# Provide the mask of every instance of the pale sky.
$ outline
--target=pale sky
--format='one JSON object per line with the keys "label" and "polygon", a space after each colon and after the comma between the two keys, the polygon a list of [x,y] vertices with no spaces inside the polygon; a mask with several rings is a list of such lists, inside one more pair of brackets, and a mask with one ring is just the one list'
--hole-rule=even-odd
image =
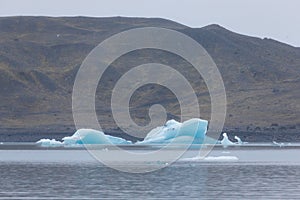
{"label": "pale sky", "polygon": [[192,27],[201,27],[210,24],[218,24],[235,32],[253,36],[271,38],[296,46],[300,47],[300,0],[180,0],[182,1],[171,0],[83,0],[0,0],[0,16],[13,16],[18,15],[29,16],[81,16],[104,17],[114,16],[141,17],[157,17],[169,19],[186,25]]}

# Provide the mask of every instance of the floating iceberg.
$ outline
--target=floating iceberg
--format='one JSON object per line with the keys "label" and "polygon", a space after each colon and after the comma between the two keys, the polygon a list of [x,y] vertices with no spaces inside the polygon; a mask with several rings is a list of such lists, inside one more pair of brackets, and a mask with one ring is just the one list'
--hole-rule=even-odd
{"label": "floating iceberg", "polygon": [[236,145],[236,144],[229,140],[228,135],[227,137],[227,133],[223,133],[223,140],[222,138],[221,143],[223,146],[227,146]]}
{"label": "floating iceberg", "polygon": [[[208,124],[208,121],[200,119],[194,118],[181,123],[174,120],[170,120],[165,123],[165,125],[155,128],[148,133],[144,139],[144,140],[133,143],[132,142],[119,137],[110,136],[101,131],[90,129],[79,129],[71,136],[64,137],[61,142],[54,139],[42,139],[37,142],[37,144],[43,147],[83,147],[84,144],[91,145],[99,144],[108,145],[131,145],[134,147],[144,148],[144,145],[157,148],[156,144],[160,147],[165,145],[167,147],[168,144],[175,144],[175,150],[182,145],[188,145],[189,150],[195,148],[199,149],[201,147],[207,148],[207,146],[201,144],[219,144],[225,148],[228,146],[237,145],[241,145],[245,143],[237,136],[234,137],[237,142],[230,141],[228,137],[227,133],[223,133],[223,139],[219,140],[206,136]],[[219,156],[209,156],[205,157],[200,154],[198,156],[187,158],[182,158],[178,161],[189,162],[238,162],[239,158],[235,156],[231,156],[230,154]],[[114,158],[113,153],[116,151],[111,151],[110,147],[104,146],[101,152],[101,155],[111,157],[109,158]],[[168,165],[169,161],[167,162],[156,157],[152,157],[150,162],[154,161],[158,164]],[[117,152],[117,161],[119,162],[124,161],[129,162]],[[162,155],[170,156],[169,151]],[[276,146],[279,143],[273,142]],[[195,151],[190,151],[195,155]],[[170,147],[173,151],[173,146]],[[229,152],[221,152],[224,153],[231,153]],[[194,144],[191,147],[190,144]],[[144,160],[148,162],[148,160]]]}
{"label": "floating iceberg", "polygon": [[272,141],[272,143],[276,146],[282,147],[286,145],[283,143],[279,143],[275,141]]}
{"label": "floating iceberg", "polygon": [[137,142],[137,144],[167,144],[171,142],[174,144],[203,144],[205,137],[207,129],[208,121],[200,119],[191,119],[186,121],[182,123],[172,120],[167,121],[165,125],[160,127],[158,127],[149,132],[143,141]]}
{"label": "floating iceberg", "polygon": [[99,131],[91,129],[79,129],[71,136],[65,137],[61,140],[63,140],[63,144],[69,145],[78,144],[130,144],[133,142],[129,141],[125,140],[125,139],[108,135],[105,134],[101,131]]}
{"label": "floating iceberg", "polygon": [[54,139],[42,139],[38,141],[37,140],[36,144],[46,147],[51,146],[62,146],[63,144],[62,142],[58,141],[57,141]]}
{"label": "floating iceberg", "polygon": [[65,146],[72,145],[93,144],[129,144],[133,143],[122,138],[112,136],[104,134],[102,131],[99,131],[91,129],[78,129],[72,136],[68,136],[63,138],[63,142],[57,141],[55,139],[49,140],[51,139],[42,139],[35,143],[45,147],[50,146],[54,147],[63,145]]}
{"label": "floating iceberg", "polygon": [[180,159],[180,161],[185,162],[202,162],[200,161],[209,162],[234,162],[239,160],[238,157],[234,156],[211,156],[205,157],[195,156],[197,157],[187,158]]}
{"label": "floating iceberg", "polygon": [[243,142],[238,136],[234,136],[234,139],[238,141],[237,142],[233,142],[228,138],[227,133],[223,133],[223,139],[220,141],[220,145],[221,144],[225,147],[235,145],[240,145],[247,144],[247,142]]}
{"label": "floating iceberg", "polygon": [[[167,121],[165,125],[154,129],[149,132],[142,142],[140,141],[134,144],[168,144],[172,142],[174,144],[203,144],[205,138],[212,143],[218,142],[212,138],[206,137],[206,133],[207,129],[208,121],[194,118],[186,121],[182,123],[172,120]],[[41,139],[36,143],[42,146],[61,146],[89,144],[132,144],[132,142],[118,137],[107,135],[101,131],[90,129],[78,129],[72,136],[68,136],[63,138],[63,142],[57,141],[53,139]]]}
{"label": "floating iceberg", "polygon": [[243,142],[238,136],[233,137],[237,140],[237,144],[241,144],[239,145],[243,144]]}

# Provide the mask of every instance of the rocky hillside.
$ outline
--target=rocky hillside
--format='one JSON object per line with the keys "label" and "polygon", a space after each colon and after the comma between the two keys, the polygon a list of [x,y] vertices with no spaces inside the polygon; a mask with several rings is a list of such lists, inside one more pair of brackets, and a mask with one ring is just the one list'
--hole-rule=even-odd
{"label": "rocky hillside", "polygon": [[[240,135],[245,139],[251,141],[285,140],[294,141],[300,141],[300,48],[293,47],[271,39],[262,39],[241,35],[230,31],[218,25],[212,25],[195,29],[168,20],[152,18],[125,18],[121,17],[103,18],[88,18],[84,17],[64,18],[36,17],[1,17],[0,25],[0,141],[34,141],[42,137],[60,138],[67,134],[72,134],[75,130],[72,116],[71,101],[72,88],[76,73],[82,61],[93,48],[106,38],[118,32],[132,28],[149,26],[164,27],[177,30],[190,36],[196,40],[205,48],[215,61],[222,75],[227,93],[228,109],[224,130]],[[201,105],[202,118],[210,119],[210,98],[206,87],[201,77],[197,77],[189,63],[173,54],[156,50],[145,49],[140,51],[134,51],[119,58],[111,65],[98,89],[96,100],[96,106],[98,117],[107,132],[113,135],[121,135],[128,138],[116,126],[111,116],[110,103],[111,90],[118,79],[124,72],[134,66],[155,61],[174,67],[191,80]],[[149,106],[156,103],[163,104],[168,112],[168,118],[179,119],[179,106],[176,98],[168,89],[153,85],[146,85],[135,92],[131,102],[132,117],[140,124],[146,124],[149,119],[147,114]]]}

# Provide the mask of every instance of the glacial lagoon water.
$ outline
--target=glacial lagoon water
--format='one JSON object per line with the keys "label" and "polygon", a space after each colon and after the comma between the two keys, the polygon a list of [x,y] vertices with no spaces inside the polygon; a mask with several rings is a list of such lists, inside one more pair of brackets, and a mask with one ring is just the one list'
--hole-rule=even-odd
{"label": "glacial lagoon water", "polygon": [[[298,143],[286,146],[277,146],[270,144],[255,144],[225,148],[221,146],[216,146],[206,159],[199,159],[194,155],[198,152],[194,149],[188,151],[183,159],[155,172],[140,174],[133,174],[121,172],[107,167],[95,160],[86,150],[78,148],[42,148],[32,144],[1,144],[0,149],[0,199],[300,199],[300,148]],[[154,164],[164,164],[162,163],[150,163]]]}

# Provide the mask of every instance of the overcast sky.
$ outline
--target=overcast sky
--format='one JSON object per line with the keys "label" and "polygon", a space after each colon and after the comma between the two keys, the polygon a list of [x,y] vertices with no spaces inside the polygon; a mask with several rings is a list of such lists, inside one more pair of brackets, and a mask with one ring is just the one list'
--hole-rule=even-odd
{"label": "overcast sky", "polygon": [[83,1],[79,0],[0,0],[0,16],[30,15],[49,16],[93,16],[97,17],[118,16],[149,17],[158,17],[170,19],[192,27],[201,27],[213,23],[218,24],[236,32],[248,35],[271,38],[296,46],[300,47],[300,0],[183,0],[179,1],[173,0],[86,0]]}

